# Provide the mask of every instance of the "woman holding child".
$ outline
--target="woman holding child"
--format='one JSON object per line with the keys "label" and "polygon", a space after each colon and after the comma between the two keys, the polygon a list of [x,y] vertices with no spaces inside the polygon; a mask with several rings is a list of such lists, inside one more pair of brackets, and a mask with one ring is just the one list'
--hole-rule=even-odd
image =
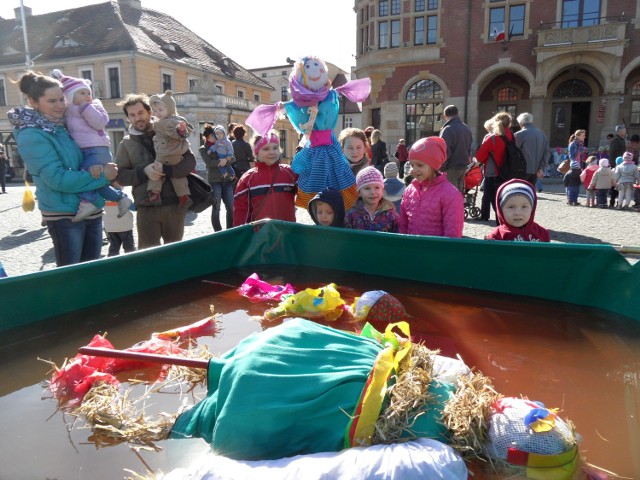
{"label": "woman holding child", "polygon": [[28,70],[17,82],[19,89],[27,98],[30,108],[16,107],[8,112],[9,121],[14,128],[14,134],[20,154],[35,185],[39,208],[53,242],[57,267],[96,259],[100,257],[102,246],[102,209],[80,221],[72,222],[80,203],[80,192],[92,191],[109,184],[117,175],[116,165],[110,162],[104,167],[97,165],[86,171],[79,171],[83,158],[81,150],[71,138],[64,125],[65,103],[62,86],[57,79]]}

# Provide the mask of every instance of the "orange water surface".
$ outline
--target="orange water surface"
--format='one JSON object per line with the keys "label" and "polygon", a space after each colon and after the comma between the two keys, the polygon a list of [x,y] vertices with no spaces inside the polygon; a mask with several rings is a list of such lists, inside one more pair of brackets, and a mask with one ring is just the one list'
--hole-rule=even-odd
{"label": "orange water surface", "polygon": [[[527,397],[561,409],[561,415],[572,420],[582,438],[579,449],[585,461],[627,478],[640,478],[640,326],[637,321],[600,311],[571,305],[419,283],[333,271],[274,268],[258,272],[267,281],[278,284],[291,283],[296,287],[319,286],[335,281],[347,301],[367,290],[385,290],[400,299],[410,314],[411,333],[448,355],[459,354],[464,361],[492,378],[497,391],[505,395]],[[97,333],[106,333],[116,348],[125,348],[150,337],[150,333],[188,324],[209,315],[209,304],[221,315],[221,330],[215,337],[199,340],[215,353],[224,353],[249,334],[270,326],[255,319],[273,304],[255,304],[240,296],[235,289],[252,271],[231,271],[113,302],[7,334],[0,345],[0,479],[127,479],[126,468],[143,475],[147,468],[167,470],[176,464],[165,442],[157,442],[162,451],[136,451],[126,444],[96,449],[89,430],[70,426],[73,419],[56,410],[56,404],[42,383],[49,378],[50,365],[37,359],[51,360],[60,366],[66,357],[71,357]],[[176,393],[155,396],[148,406],[148,412],[176,412],[185,398]],[[357,329],[359,324],[335,323],[336,328]],[[202,388],[186,400],[191,404],[204,394]]]}

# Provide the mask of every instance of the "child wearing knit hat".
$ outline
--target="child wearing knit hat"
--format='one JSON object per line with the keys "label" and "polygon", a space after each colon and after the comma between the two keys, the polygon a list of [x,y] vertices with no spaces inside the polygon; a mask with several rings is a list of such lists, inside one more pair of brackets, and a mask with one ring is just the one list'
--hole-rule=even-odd
{"label": "child wearing knit hat", "polygon": [[356,177],[356,185],[359,197],[354,206],[346,212],[344,226],[347,228],[372,231],[398,233],[398,215],[392,202],[384,197],[384,180],[382,174],[375,167],[369,166],[360,171]]}
{"label": "child wearing knit hat", "polygon": [[496,196],[496,209],[499,225],[484,238],[490,240],[550,242],[550,235],[548,231],[534,221],[535,212],[537,204],[537,195],[533,186],[527,180],[513,179],[499,186]]}
{"label": "child wearing knit hat", "polygon": [[631,202],[634,198],[634,184],[640,183],[640,172],[633,161],[633,154],[627,150],[622,157],[622,161],[616,168],[614,174],[614,179],[617,184],[618,196],[618,209],[626,209],[631,207]]}
{"label": "child wearing knit hat", "polygon": [[580,204],[578,201],[579,192],[582,182],[580,178],[582,171],[578,160],[572,160],[570,163],[570,170],[563,176],[563,184],[566,188],[567,204],[571,206],[579,206]]}
{"label": "child wearing knit hat", "polygon": [[[154,117],[153,125],[155,133],[153,140],[156,156],[156,161],[164,165],[173,166],[181,162],[183,155],[191,149],[188,138],[194,129],[184,117],[178,116],[176,108],[176,103],[171,90],[167,90],[164,94],[152,95],[149,99],[151,110]],[[185,210],[192,204],[187,177],[169,177],[179,201],[178,209]],[[161,205],[160,193],[164,179],[156,180],[149,179],[147,183],[148,196],[147,205]]]}
{"label": "child wearing knit hat", "polygon": [[384,187],[385,197],[393,203],[397,213],[400,213],[400,205],[406,186],[398,177],[399,173],[399,169],[397,163],[392,161],[384,165]]}
{"label": "child wearing knit hat", "polygon": [[595,188],[590,188],[590,183],[593,176],[598,168],[598,160],[596,156],[592,155],[587,158],[586,162],[586,167],[579,176],[585,188],[586,194],[586,207],[596,207],[596,192]]}
{"label": "child wearing knit hat", "polygon": [[438,172],[446,157],[447,147],[444,139],[437,137],[427,137],[419,140],[413,144],[409,152],[410,173],[413,178],[412,183],[406,187],[401,204],[400,221],[400,233],[419,235],[444,236],[452,238],[461,238],[464,224],[464,202],[461,192],[451,183],[447,180],[446,173]]}
{"label": "child wearing knit hat", "polygon": [[596,197],[597,207],[602,208],[607,208],[607,203],[608,193],[613,186],[615,186],[615,180],[612,173],[608,158],[602,158],[599,162],[599,167],[594,174],[588,188],[596,190]]}
{"label": "child wearing knit hat", "polygon": [[[53,69],[52,76],[61,82],[66,106],[65,115],[66,125],[70,135],[78,145],[83,155],[82,170],[88,170],[92,167],[98,165],[103,167],[112,161],[112,156],[109,148],[110,140],[105,130],[109,120],[108,114],[99,100],[92,97],[91,80],[65,76],[59,69]],[[76,223],[100,212],[106,201],[117,202],[118,213],[116,218],[122,218],[133,206],[133,202],[120,190],[107,185],[96,190],[79,194],[81,200],[76,215],[72,218],[72,222]]]}

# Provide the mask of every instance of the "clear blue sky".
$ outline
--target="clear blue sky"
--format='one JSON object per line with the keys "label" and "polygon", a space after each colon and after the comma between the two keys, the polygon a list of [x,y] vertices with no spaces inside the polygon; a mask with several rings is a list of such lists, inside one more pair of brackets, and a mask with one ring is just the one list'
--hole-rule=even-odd
{"label": "clear blue sky", "polygon": [[[172,0],[142,0],[142,7],[153,9],[170,15],[225,54],[246,68],[254,68],[286,64],[286,57],[294,59],[304,55],[313,54],[348,71],[355,63],[356,16],[353,10],[354,0],[325,0],[307,3],[303,0],[237,0],[229,2],[203,2]],[[25,0],[24,5],[31,8],[34,15],[65,9],[76,8],[80,5],[104,3],[100,0]],[[14,18],[14,8],[20,6],[20,0],[1,0],[0,5],[0,17]],[[310,6],[322,4],[322,8]]]}

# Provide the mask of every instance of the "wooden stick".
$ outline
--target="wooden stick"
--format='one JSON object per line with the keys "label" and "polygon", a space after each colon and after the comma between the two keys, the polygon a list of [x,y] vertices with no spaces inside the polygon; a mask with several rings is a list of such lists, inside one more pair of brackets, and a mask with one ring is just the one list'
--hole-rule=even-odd
{"label": "wooden stick", "polygon": [[86,346],[79,349],[79,353],[92,356],[103,357],[128,359],[141,361],[145,362],[185,366],[185,367],[207,369],[209,362],[208,360],[181,357],[137,352],[118,350],[99,347],[88,347]]}
{"label": "wooden stick", "polygon": [[636,246],[614,245],[613,248],[617,251],[624,254],[640,254],[640,246]]}

